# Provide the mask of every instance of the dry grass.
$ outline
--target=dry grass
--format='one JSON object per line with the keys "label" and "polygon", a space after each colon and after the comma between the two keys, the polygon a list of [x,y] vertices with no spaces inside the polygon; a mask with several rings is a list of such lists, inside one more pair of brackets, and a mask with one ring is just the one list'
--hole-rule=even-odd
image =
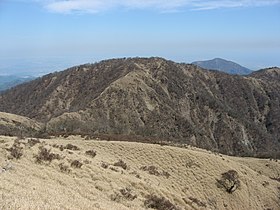
{"label": "dry grass", "polygon": [[[78,137],[41,140],[32,146],[28,143],[28,139],[20,140],[23,156],[9,160],[12,167],[7,167],[6,158],[11,155],[7,149],[13,147],[16,137],[0,137],[0,209],[19,209],[23,210],[32,209],[56,210],[61,209],[87,209],[140,210],[148,207],[156,209],[244,209],[280,209],[280,182],[269,177],[279,177],[280,171],[280,162],[263,159],[230,157],[224,155],[220,156],[201,149],[191,148],[184,149],[166,146],[127,142],[88,141]],[[216,180],[223,179],[223,173],[231,170],[236,171],[240,185],[233,193],[229,193],[223,188],[218,188]],[[44,151],[41,159],[47,158],[46,164],[36,164],[36,156],[40,151]],[[65,149],[61,151],[59,146],[53,148],[54,144],[60,145],[64,148],[68,144],[76,145],[80,150],[73,150]],[[150,170],[161,174],[165,172],[171,175],[168,178],[162,175],[153,175],[148,171],[149,166],[154,166]],[[97,155],[93,158],[85,153],[92,147]],[[51,154],[59,155],[59,158],[50,158]],[[190,167],[186,167],[186,163],[192,163]],[[148,170],[141,170],[144,165]]]}

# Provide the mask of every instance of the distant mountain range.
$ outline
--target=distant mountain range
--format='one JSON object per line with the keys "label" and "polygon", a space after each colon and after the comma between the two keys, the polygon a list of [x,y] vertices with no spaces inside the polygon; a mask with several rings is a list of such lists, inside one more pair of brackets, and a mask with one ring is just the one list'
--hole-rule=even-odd
{"label": "distant mountain range", "polygon": [[8,89],[17,85],[21,84],[25,82],[31,81],[32,80],[36,78],[32,76],[20,76],[12,75],[8,75],[6,76],[0,76],[0,92]]}
{"label": "distant mountain range", "polygon": [[216,70],[224,72],[231,74],[246,75],[250,74],[253,71],[249,69],[231,61],[226,60],[219,58],[215,58],[215,59],[203,61],[196,61],[192,63],[202,68],[204,68],[210,70]]}
{"label": "distant mountain range", "polygon": [[[210,150],[232,155],[259,155],[263,153],[270,155],[280,151],[280,107],[279,103],[280,95],[280,68],[272,68],[256,71],[249,75],[243,76],[236,76],[217,71],[210,71],[191,64],[180,64],[160,58],[125,58],[106,60],[98,63],[76,66],[61,72],[49,74],[6,91],[0,95],[0,111],[25,116],[43,124],[42,132],[56,135],[60,133],[77,134],[81,133],[92,134],[127,135],[156,138],[185,143]],[[30,132],[35,129],[31,128]]]}

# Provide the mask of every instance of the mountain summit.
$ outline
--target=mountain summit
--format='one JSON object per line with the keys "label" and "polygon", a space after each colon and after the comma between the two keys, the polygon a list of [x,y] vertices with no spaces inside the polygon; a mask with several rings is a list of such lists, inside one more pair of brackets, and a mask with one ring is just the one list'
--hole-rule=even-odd
{"label": "mountain summit", "polygon": [[252,72],[251,70],[240,65],[231,61],[229,61],[219,58],[215,58],[215,59],[203,61],[198,61],[191,63],[198,66],[200,66],[199,67],[211,70],[216,70],[224,72],[231,74],[246,75],[251,73]]}
{"label": "mountain summit", "polygon": [[158,138],[166,140],[180,142],[232,155],[254,155],[264,153],[272,154],[280,150],[280,107],[279,103],[280,93],[279,68],[266,69],[248,76],[231,75],[216,71],[208,71],[194,65],[177,63],[160,58],[127,58],[125,59],[112,59],[93,64],[89,64],[73,67],[64,71],[50,74],[11,89],[0,95],[0,111],[25,116],[45,124],[44,131],[50,133],[84,133],[116,135],[117,134]]}

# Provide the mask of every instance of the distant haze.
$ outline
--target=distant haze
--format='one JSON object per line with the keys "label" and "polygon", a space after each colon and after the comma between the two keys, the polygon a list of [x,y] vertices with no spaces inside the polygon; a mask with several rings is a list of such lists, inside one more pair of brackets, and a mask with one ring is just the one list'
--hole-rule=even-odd
{"label": "distant haze", "polygon": [[222,71],[227,73],[232,74],[246,75],[251,73],[252,72],[251,70],[236,63],[231,61],[226,60],[219,58],[215,58],[215,59],[203,61],[197,61],[192,63],[203,68],[211,70],[215,70]]}

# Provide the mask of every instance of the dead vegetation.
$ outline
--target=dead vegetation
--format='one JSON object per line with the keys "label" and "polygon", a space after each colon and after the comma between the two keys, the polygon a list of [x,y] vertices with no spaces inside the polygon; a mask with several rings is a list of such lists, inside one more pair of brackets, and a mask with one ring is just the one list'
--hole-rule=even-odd
{"label": "dead vegetation", "polygon": [[57,159],[61,159],[60,155],[58,154],[53,153],[52,154],[51,149],[48,149],[43,146],[39,146],[39,150],[37,155],[34,155],[35,161],[36,163],[49,162],[49,164],[52,160]]}
{"label": "dead vegetation", "polygon": [[220,188],[221,187],[225,188],[228,193],[232,193],[240,187],[240,182],[239,177],[237,171],[233,170],[229,170],[228,172],[222,173],[222,175],[221,179],[217,180],[217,184]]}
{"label": "dead vegetation", "polygon": [[191,206],[193,206],[193,204],[195,204],[199,207],[203,207],[206,208],[207,206],[207,204],[206,203],[201,201],[198,199],[194,197],[188,197],[188,199],[184,199],[185,202]]}
{"label": "dead vegetation", "polygon": [[6,149],[10,152],[10,156],[8,157],[12,158],[19,159],[22,157],[23,153],[23,149],[20,145],[20,144],[16,142],[11,146],[13,147]]}
{"label": "dead vegetation", "polygon": [[68,142],[68,144],[64,146],[64,145],[53,144],[52,146],[55,148],[61,149],[59,150],[62,151],[65,149],[72,150],[72,151],[76,151],[80,150],[76,145],[70,144]]}
{"label": "dead vegetation", "polygon": [[58,165],[60,170],[61,171],[65,173],[70,173],[71,169],[70,171],[69,166],[64,164],[65,163],[61,163]]}
{"label": "dead vegetation", "polygon": [[133,191],[131,188],[125,187],[127,188],[123,188],[119,190],[120,191],[114,193],[110,195],[110,198],[112,201],[119,202],[123,199],[127,200],[128,201],[132,201],[137,198],[137,196]]}
{"label": "dead vegetation", "polygon": [[179,210],[179,208],[164,197],[160,197],[156,195],[148,195],[146,198],[146,200],[144,202],[145,207],[154,209],[159,210]]}
{"label": "dead vegetation", "polygon": [[75,151],[80,150],[76,145],[70,144],[66,144],[68,145],[64,146],[64,149],[72,150]]}
{"label": "dead vegetation", "polygon": [[28,140],[27,145],[31,147],[35,146],[36,144],[40,144],[41,143],[39,139],[31,138],[29,139]]}
{"label": "dead vegetation", "polygon": [[76,168],[81,168],[83,164],[82,162],[78,160],[75,160],[71,162],[71,167]]}
{"label": "dead vegetation", "polygon": [[95,157],[97,153],[95,152],[97,151],[92,150],[88,150],[84,153],[87,155],[88,155],[93,158]]}
{"label": "dead vegetation", "polygon": [[125,170],[129,169],[128,168],[127,164],[121,159],[120,160],[114,163],[113,166],[120,167]]}
{"label": "dead vegetation", "polygon": [[161,171],[156,167],[152,165],[150,166],[144,166],[140,167],[140,171],[141,170],[145,171],[152,175],[159,176],[163,176],[167,178],[171,177],[169,176],[171,175],[167,172],[163,170]]}

